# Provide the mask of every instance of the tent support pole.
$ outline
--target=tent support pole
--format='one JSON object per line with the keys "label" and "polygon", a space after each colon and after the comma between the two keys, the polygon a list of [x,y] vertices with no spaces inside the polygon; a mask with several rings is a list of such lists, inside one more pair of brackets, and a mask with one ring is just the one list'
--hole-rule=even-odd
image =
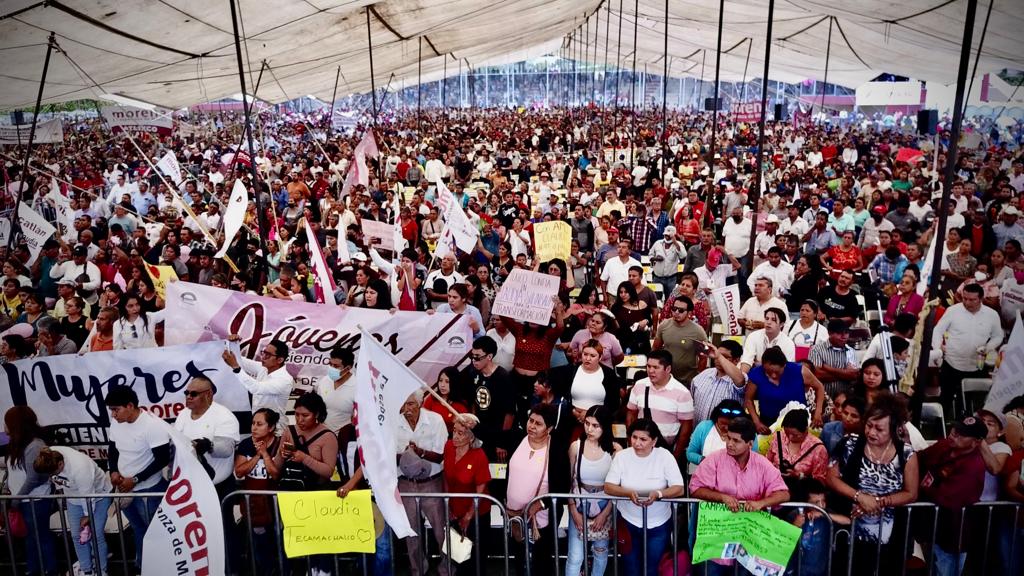
{"label": "tent support pole", "polygon": [[616,60],[615,89],[613,96],[614,103],[613,114],[613,129],[612,133],[613,149],[612,166],[613,168],[617,158],[618,130],[619,106],[619,96],[621,72],[621,50],[623,3],[624,0],[619,0],[619,7]]}
{"label": "tent support pole", "polygon": [[[21,184],[16,195],[15,205],[10,217],[10,227],[7,246],[9,252],[14,243],[15,238],[21,231],[19,213],[21,201],[28,187],[29,173],[29,165],[41,106],[51,55],[56,43],[55,34],[51,32],[48,39],[44,64],[36,99],[33,116],[21,171]],[[16,126],[16,132],[20,135],[20,131]]]}
{"label": "tent support pole", "polygon": [[[943,180],[942,196],[936,232],[933,260],[935,264],[928,285],[929,298],[937,298],[939,287],[939,275],[937,269],[942,257],[947,226],[948,212],[946,208],[950,201],[951,189],[956,176],[956,167],[964,110],[965,90],[967,86],[967,75],[970,58],[978,0],[968,0],[965,18],[955,97],[954,112]],[[936,316],[933,311],[926,316],[911,406],[913,414],[913,421],[919,424],[921,408],[927,380],[929,357],[928,352],[932,349],[933,331]]]}
{"label": "tent support pole", "polygon": [[372,39],[370,13],[370,5],[365,8],[366,15],[367,35],[371,86],[372,102],[373,123],[376,128],[377,120],[377,98],[374,73]]}
{"label": "tent support pole", "polygon": [[422,135],[422,118],[421,114],[422,102],[422,47],[423,37],[419,36],[417,76],[417,131],[418,135]]}
{"label": "tent support pole", "polygon": [[602,106],[603,112],[602,116],[601,143],[601,154],[603,157],[603,151],[607,126],[608,102],[608,60],[610,44],[610,39],[609,35],[611,16],[611,0],[607,0],[606,6],[605,39],[605,49],[603,70],[602,83]]}
{"label": "tent support pole", "polygon": [[[328,134],[333,136],[333,115],[334,111],[338,84],[340,77],[340,66],[338,66],[334,86],[332,93],[331,105],[329,119],[330,117],[330,124],[328,128]],[[258,91],[259,81],[258,80],[256,85]],[[261,75],[263,68],[261,65]],[[255,90],[254,95],[255,97]]]}
{"label": "tent support pole", "polygon": [[825,64],[823,81],[821,103],[821,111],[823,115],[825,112],[825,97],[827,89],[827,84],[830,61],[830,55],[831,41],[834,17],[829,16],[829,30],[827,39]]}
{"label": "tent support pole", "polygon": [[662,80],[662,129],[661,140],[663,146],[667,146],[667,86],[669,70],[668,48],[669,32],[669,0],[665,0],[665,8],[664,13],[665,17],[664,30],[663,55],[662,57],[664,62]]}
{"label": "tent support pole", "polygon": [[[717,32],[717,36],[713,101],[712,130],[707,160],[709,167],[709,172],[712,182],[707,191],[708,197],[705,212],[705,217],[710,217],[712,199],[715,189],[714,175],[716,170],[714,160],[717,144],[718,113],[720,105],[719,93],[720,85],[720,70],[722,41],[724,17],[724,0],[720,0]],[[722,214],[723,221],[728,215]]]}
{"label": "tent support pole", "polygon": [[[758,127],[758,136],[756,169],[753,189],[749,195],[753,198],[754,214],[751,224],[750,243],[748,252],[751,256],[753,263],[755,245],[757,233],[757,207],[760,196],[763,176],[764,150],[764,141],[767,109],[768,89],[767,79],[769,74],[771,51],[771,43],[775,0],[769,0],[768,10],[764,64],[761,86],[761,112]],[[744,79],[744,92],[746,89],[746,83]],[[748,63],[750,53],[748,46]],[[752,47],[752,38],[749,43]],[[776,118],[776,123],[780,120]]]}
{"label": "tent support pole", "polygon": [[[246,87],[238,20],[236,0],[229,0],[231,13],[235,48],[241,91],[243,98],[244,126],[243,130],[247,143],[253,177],[253,181],[258,215],[257,221],[260,235],[259,242],[264,255],[259,264],[260,273],[264,276],[268,275],[266,255],[269,254],[266,244],[269,232],[265,211],[263,207],[259,171],[255,166],[256,158],[254,151],[251,116],[251,106],[247,104],[246,100],[249,96]],[[265,59],[261,64],[261,75],[266,63]],[[252,95],[253,105],[255,102],[255,95]]]}
{"label": "tent support pole", "polygon": [[636,102],[637,80],[637,66],[636,68],[638,46],[637,45],[637,39],[639,15],[639,0],[635,0],[634,13],[633,55],[632,70],[631,95],[631,108],[632,116],[631,120],[630,153],[629,164],[631,172],[634,167],[634,161],[636,141],[636,121],[637,113]]}

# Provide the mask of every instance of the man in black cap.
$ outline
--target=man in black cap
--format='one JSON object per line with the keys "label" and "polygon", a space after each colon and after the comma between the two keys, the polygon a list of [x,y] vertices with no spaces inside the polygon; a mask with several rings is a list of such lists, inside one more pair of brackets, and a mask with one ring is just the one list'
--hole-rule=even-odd
{"label": "man in black cap", "polygon": [[849,333],[849,325],[842,319],[833,319],[828,322],[827,328],[829,335],[827,341],[821,342],[813,347],[809,353],[808,359],[813,363],[816,376],[821,380],[830,397],[834,397],[837,392],[846,388],[855,382],[859,375],[859,370],[854,351],[847,344]]}
{"label": "man in black cap", "polygon": [[934,547],[936,572],[940,576],[961,574],[966,557],[965,534],[969,533],[970,523],[962,516],[965,509],[979,501],[984,489],[986,467],[979,448],[989,432],[981,419],[974,416],[969,416],[954,424],[948,437],[939,441],[917,454],[920,468],[920,500],[934,502],[939,508],[938,528]]}

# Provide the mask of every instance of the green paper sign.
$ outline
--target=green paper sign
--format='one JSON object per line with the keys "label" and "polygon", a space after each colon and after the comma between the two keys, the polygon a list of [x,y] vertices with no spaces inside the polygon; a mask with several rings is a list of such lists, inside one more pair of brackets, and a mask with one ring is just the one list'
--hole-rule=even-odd
{"label": "green paper sign", "polygon": [[728,559],[737,561],[753,573],[766,576],[782,574],[801,536],[801,529],[766,512],[731,512],[723,503],[700,502],[697,530],[693,556],[693,564],[713,559]]}

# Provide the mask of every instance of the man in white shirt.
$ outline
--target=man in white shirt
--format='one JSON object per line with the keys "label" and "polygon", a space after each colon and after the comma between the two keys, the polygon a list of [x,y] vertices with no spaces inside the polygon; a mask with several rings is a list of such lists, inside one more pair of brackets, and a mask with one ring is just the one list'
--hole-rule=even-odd
{"label": "man in white shirt", "polygon": [[59,282],[62,280],[74,282],[78,290],[88,292],[89,296],[85,298],[87,303],[95,304],[99,298],[95,293],[101,285],[101,275],[97,266],[88,260],[88,247],[79,243],[72,250],[72,260],[60,262],[52,267],[49,272],[50,278]]}
{"label": "man in white shirt", "polygon": [[211,474],[219,496],[223,498],[234,489],[234,450],[240,439],[239,422],[233,413],[226,407],[213,401],[217,388],[206,376],[196,376],[187,384],[185,391],[185,407],[177,416],[174,427],[192,441],[196,454],[206,470]]}
{"label": "man in white shirt", "polygon": [[135,184],[126,182],[125,174],[117,174],[115,183],[111,188],[106,197],[107,204],[117,204],[121,202],[126,194],[130,199],[134,193],[138,191],[138,188]]}
{"label": "man in white shirt", "polygon": [[787,316],[784,308],[771,307],[764,312],[764,328],[752,332],[746,336],[743,345],[743,352],[740,358],[740,369],[745,374],[761,363],[761,357],[765,350],[777,345],[784,353],[788,361],[795,361],[795,346],[793,342],[786,334],[781,331]]}
{"label": "man in white shirt", "polygon": [[424,169],[426,179],[432,184],[435,184],[447,175],[447,169],[444,163],[438,158],[438,154],[434,152],[426,163]]}
{"label": "man in white shirt", "polygon": [[741,259],[745,257],[749,250],[751,227],[751,221],[743,217],[743,212],[741,207],[734,207],[731,213],[731,218],[724,223],[722,232],[724,239],[726,251],[734,258]]}
{"label": "man in white shirt", "polygon": [[782,250],[775,245],[767,250],[767,260],[755,267],[748,279],[748,286],[753,292],[757,278],[767,278],[772,280],[773,296],[787,294],[794,280],[794,266],[782,260]]}
{"label": "man in white shirt", "polygon": [[447,303],[448,291],[453,285],[464,282],[464,277],[455,270],[456,262],[456,257],[450,253],[442,257],[439,269],[432,272],[426,277],[425,288],[432,308],[436,310],[441,304]]}
{"label": "man in white shirt", "polygon": [[753,266],[756,267],[767,260],[769,249],[776,246],[776,238],[780,223],[779,218],[774,214],[770,214],[766,217],[765,224],[765,230],[756,236],[754,245]]}
{"label": "man in white shirt", "polygon": [[631,256],[631,242],[627,240],[619,240],[617,247],[617,256],[609,259],[605,262],[600,278],[605,294],[605,303],[610,306],[618,292],[618,288],[621,283],[628,281],[629,269],[634,266],[641,266],[640,262]]}
{"label": "man in white shirt", "polygon": [[962,302],[949,307],[935,326],[932,340],[933,350],[941,353],[942,361],[939,378],[944,409],[958,419],[962,379],[972,377],[983,377],[986,357],[1000,346],[1004,336],[998,312],[982,304],[984,289],[976,283],[963,287]]}
{"label": "man in white shirt", "polygon": [[779,233],[786,235],[795,235],[800,239],[810,230],[810,224],[800,216],[800,206],[795,203],[791,203],[787,208],[788,212],[787,217],[780,222]]}
{"label": "man in white shirt", "polygon": [[[442,474],[445,447],[448,437],[447,427],[442,416],[430,410],[422,410],[424,390],[420,389],[408,397],[401,409],[403,419],[399,420],[395,434],[395,443],[399,457],[399,468],[398,489],[401,494],[406,513],[413,525],[419,525],[418,513],[423,515],[429,522],[440,549],[446,538],[445,521],[445,502],[436,498],[416,499],[415,493],[444,493],[444,482]],[[419,535],[405,538],[412,576],[421,576],[427,572],[429,565],[424,555]],[[442,576],[448,576],[447,562],[443,561],[439,564],[438,573]]]}
{"label": "man in white shirt", "polygon": [[765,275],[755,279],[753,286],[753,296],[746,301],[738,312],[738,321],[741,326],[748,331],[757,330],[764,327],[764,313],[770,308],[787,309],[786,304],[781,300],[773,295],[773,280]]}
{"label": "man in white shirt", "polygon": [[[252,412],[262,408],[271,409],[280,415],[279,429],[283,430],[287,419],[287,403],[295,382],[285,367],[289,352],[289,347],[285,342],[275,339],[265,345],[261,353],[261,360],[257,362],[243,357],[238,359],[232,351],[226,349],[222,355],[225,362],[238,376],[241,383],[252,396]],[[239,335],[233,334],[229,336],[229,341],[239,341]]]}
{"label": "man in white shirt", "polygon": [[[171,444],[166,425],[150,413],[139,409],[139,397],[131,387],[118,385],[108,388],[105,402],[112,416],[109,429],[108,468],[112,485],[117,492],[125,493],[146,492],[164,492],[169,484],[161,474],[171,461]],[[133,497],[129,499],[129,506],[121,508],[134,533],[136,556],[136,568],[141,570],[142,562],[143,540],[150,521],[155,515],[160,498]]]}

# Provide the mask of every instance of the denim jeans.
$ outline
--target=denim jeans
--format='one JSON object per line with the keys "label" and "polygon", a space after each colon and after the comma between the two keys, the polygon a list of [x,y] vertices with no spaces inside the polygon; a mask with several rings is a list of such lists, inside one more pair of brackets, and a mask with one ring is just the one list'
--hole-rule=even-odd
{"label": "denim jeans", "polygon": [[390,528],[386,525],[380,537],[376,538],[375,544],[376,550],[373,559],[373,568],[372,572],[373,576],[392,576],[392,533]]}
{"label": "denim jeans", "polygon": [[[85,573],[103,574],[107,572],[107,556],[108,550],[104,530],[105,525],[112,499],[108,497],[90,501],[92,512],[91,517],[85,502],[77,503],[72,500],[68,505],[68,526],[80,568]],[[90,540],[83,544],[79,540],[80,523],[83,518],[89,519],[92,536]],[[96,556],[93,551],[99,551]]]}
{"label": "denim jeans", "polygon": [[[577,529],[575,523],[570,516],[568,524],[568,551],[565,572],[565,576],[578,576],[586,562],[587,554],[587,546],[583,539],[584,535]],[[609,538],[590,542],[590,551],[593,556],[593,563],[589,575],[594,576],[602,576],[607,566],[610,542]],[[609,505],[609,500],[600,500],[599,505],[602,511]],[[610,515],[606,523],[611,524],[612,520]],[[582,501],[579,505],[585,509],[586,505]],[[591,521],[585,517],[585,521]]]}
{"label": "denim jeans", "polygon": [[[630,534],[631,542],[630,552],[623,557],[625,574],[634,575],[657,576],[659,563],[670,543],[672,522],[668,521],[659,526],[644,528],[634,526],[627,520],[626,525]],[[644,572],[644,545],[643,540],[646,534],[647,541],[646,550],[646,572]]]}
{"label": "denim jeans", "polygon": [[933,546],[935,572],[936,576],[958,576],[962,573],[966,557],[966,553],[948,552],[942,549],[942,547],[937,544]]}
{"label": "denim jeans", "polygon": [[825,576],[831,544],[831,532],[827,521],[823,518],[814,518],[806,521],[802,528],[802,532],[797,548],[791,556],[786,572],[787,576]]}
{"label": "denim jeans", "polygon": [[[16,507],[23,515],[27,529],[27,536],[25,540],[25,549],[28,574],[48,574],[55,573],[57,569],[55,548],[53,536],[49,529],[49,523],[54,500],[42,499],[40,500],[21,500]],[[40,558],[43,562],[40,567]]]}
{"label": "denim jeans", "polygon": [[[1000,557],[1004,574],[1019,574],[1024,568],[1024,527],[1019,527],[1014,532],[1012,519],[1001,526],[998,533]],[[1016,544],[1013,543],[1016,536]]]}
{"label": "denim jeans", "polygon": [[[135,556],[136,568],[141,570],[142,562],[143,541],[150,522],[153,518],[161,501],[161,497],[132,497],[129,505],[122,509],[122,511],[132,529],[135,546]],[[165,492],[169,482],[162,477],[158,484],[137,492]]]}

